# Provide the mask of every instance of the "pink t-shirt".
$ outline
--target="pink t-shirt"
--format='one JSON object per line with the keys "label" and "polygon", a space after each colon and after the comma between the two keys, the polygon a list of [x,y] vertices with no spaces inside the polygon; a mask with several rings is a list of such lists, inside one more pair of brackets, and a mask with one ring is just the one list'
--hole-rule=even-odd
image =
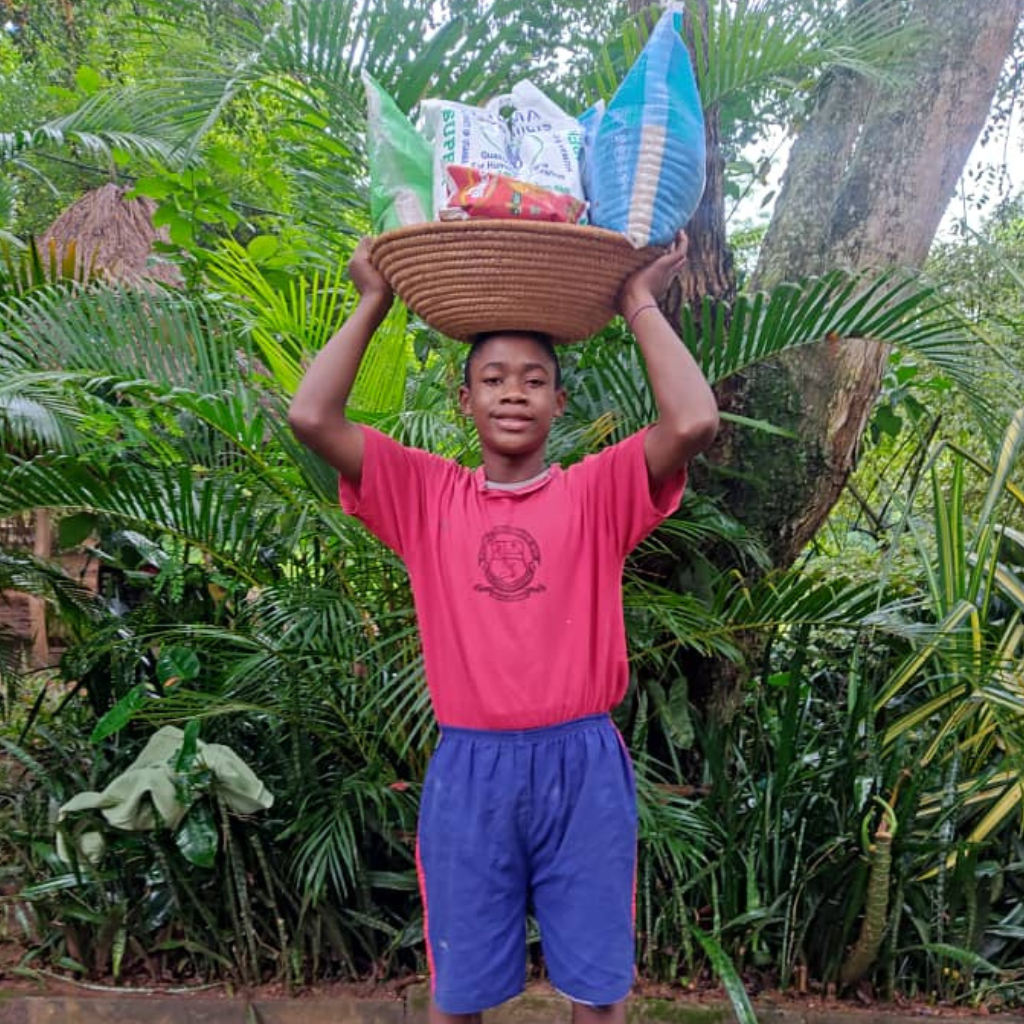
{"label": "pink t-shirt", "polygon": [[626,555],[678,506],[685,484],[685,471],[652,498],[644,456],[644,430],[565,470],[554,465],[544,478],[515,492],[488,488],[482,467],[474,470],[421,450],[407,447],[366,426],[361,487],[340,483],[341,504],[405,561],[410,577],[424,653],[426,677],[436,717],[442,725],[487,729],[518,729],[545,726],[609,710],[623,698],[629,678],[622,601],[622,574]]}

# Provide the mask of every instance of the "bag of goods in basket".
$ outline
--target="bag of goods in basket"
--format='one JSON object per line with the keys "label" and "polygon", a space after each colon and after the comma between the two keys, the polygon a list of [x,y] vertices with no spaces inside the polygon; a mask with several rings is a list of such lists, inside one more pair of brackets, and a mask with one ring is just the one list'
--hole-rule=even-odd
{"label": "bag of goods in basket", "polygon": [[605,109],[591,108],[584,117],[587,139],[583,165],[584,186],[590,205],[590,223],[625,234],[635,247],[668,244],[692,216],[705,186],[705,139],[702,109],[689,56],[680,36],[681,16],[668,10],[659,20],[640,54]]}
{"label": "bag of goods in basket", "polygon": [[373,229],[377,233],[433,219],[432,156],[430,147],[390,95],[367,73],[362,74],[367,104],[367,151],[370,174],[370,204]]}
{"label": "bag of goods in basket", "polygon": [[440,211],[440,220],[450,220],[476,218],[509,218],[570,223],[578,223],[586,210],[586,203],[570,195],[557,193],[504,175],[483,173],[474,168],[450,164],[446,171],[450,187],[448,205]]}
{"label": "bag of goods in basket", "polygon": [[433,150],[434,217],[449,205],[451,188],[446,169],[452,165],[472,168],[484,174],[504,176],[584,201],[580,167],[582,131],[577,121],[565,113],[532,84],[524,81],[514,86],[510,94],[496,97],[481,107],[440,99],[425,100],[421,105],[422,132]]}
{"label": "bag of goods in basket", "polygon": [[571,196],[581,201],[585,200],[580,167],[583,130],[578,120],[565,112],[529,81],[523,81],[514,85],[509,98],[513,109],[509,122],[509,133],[517,178],[553,192]]}

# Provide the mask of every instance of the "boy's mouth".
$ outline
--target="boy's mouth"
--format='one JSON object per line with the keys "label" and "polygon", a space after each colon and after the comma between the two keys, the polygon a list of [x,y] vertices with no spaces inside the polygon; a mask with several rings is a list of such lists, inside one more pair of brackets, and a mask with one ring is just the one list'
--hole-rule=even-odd
{"label": "boy's mouth", "polygon": [[522,430],[529,426],[532,421],[530,417],[502,414],[494,418],[497,425],[503,429],[512,430]]}

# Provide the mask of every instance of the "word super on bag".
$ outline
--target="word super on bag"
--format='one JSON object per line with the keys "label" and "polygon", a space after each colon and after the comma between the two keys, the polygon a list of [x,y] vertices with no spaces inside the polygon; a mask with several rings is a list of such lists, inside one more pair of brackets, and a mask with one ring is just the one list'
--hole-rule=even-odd
{"label": "word super on bag", "polygon": [[510,94],[495,97],[482,107],[439,99],[424,100],[420,106],[423,132],[433,150],[434,217],[447,206],[451,191],[446,168],[453,165],[472,168],[486,175],[496,175],[518,180],[584,201],[580,171],[580,153],[582,145],[582,129],[576,119],[566,114],[531,83],[523,81],[514,86]]}
{"label": "word super on bag", "polygon": [[691,217],[703,192],[705,180],[705,142],[703,112],[689,55],[680,37],[681,15],[669,10],[658,21],[644,47],[605,109],[591,108],[583,118],[587,135],[584,164],[584,180],[592,224],[625,234],[635,247],[668,244]]}

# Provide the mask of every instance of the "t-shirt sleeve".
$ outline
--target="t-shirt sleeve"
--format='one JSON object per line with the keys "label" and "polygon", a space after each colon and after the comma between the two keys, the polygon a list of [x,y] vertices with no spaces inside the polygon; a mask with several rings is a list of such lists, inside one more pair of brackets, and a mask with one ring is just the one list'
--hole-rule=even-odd
{"label": "t-shirt sleeve", "polygon": [[587,491],[587,501],[598,513],[621,553],[628,554],[665,519],[678,509],[687,482],[687,469],[683,469],[652,492],[645,454],[646,428],[586,459],[576,467],[580,481]]}
{"label": "t-shirt sleeve", "polygon": [[404,446],[390,437],[372,428],[361,425],[364,436],[364,448],[362,474],[359,486],[354,486],[343,478],[339,479],[339,498],[342,509],[362,522],[370,531],[399,555],[404,557],[414,539],[414,532],[426,519],[431,481],[436,480],[436,471],[445,460],[421,450]]}

